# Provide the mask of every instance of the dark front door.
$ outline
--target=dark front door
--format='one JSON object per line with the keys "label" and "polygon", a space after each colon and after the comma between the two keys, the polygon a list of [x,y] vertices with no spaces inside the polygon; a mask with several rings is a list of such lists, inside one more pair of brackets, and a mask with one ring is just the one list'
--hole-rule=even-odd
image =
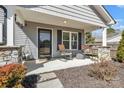
{"label": "dark front door", "polygon": [[51,43],[52,37],[51,39],[52,34],[51,36],[52,32],[52,31],[48,29],[38,29],[38,47],[39,45],[38,51],[39,53],[38,54],[39,58],[50,58],[51,56]]}

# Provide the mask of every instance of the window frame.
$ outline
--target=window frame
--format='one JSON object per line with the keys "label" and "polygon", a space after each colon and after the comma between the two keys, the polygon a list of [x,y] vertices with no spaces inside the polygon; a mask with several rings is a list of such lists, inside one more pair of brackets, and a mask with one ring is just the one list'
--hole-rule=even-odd
{"label": "window frame", "polygon": [[[69,49],[65,49],[68,50],[78,50],[78,42],[79,44],[78,39],[78,32],[68,31],[62,31],[62,43],[63,45],[63,41],[69,41]],[[77,43],[77,48],[76,49],[72,49],[72,33],[76,34],[77,36],[77,40],[75,40]],[[69,33],[69,40],[64,40],[63,37],[63,33]]]}

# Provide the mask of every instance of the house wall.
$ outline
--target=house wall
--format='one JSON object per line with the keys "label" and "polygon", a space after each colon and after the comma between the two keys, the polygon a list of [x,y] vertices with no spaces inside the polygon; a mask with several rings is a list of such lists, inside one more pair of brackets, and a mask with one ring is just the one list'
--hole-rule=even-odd
{"label": "house wall", "polygon": [[3,23],[4,25],[4,12],[3,8],[0,8],[0,23]]}
{"label": "house wall", "polygon": [[3,40],[4,36],[3,32],[5,33],[7,31],[3,31],[3,24],[4,26],[5,24],[4,18],[5,20],[4,16],[5,18],[4,13],[5,15],[4,11],[5,11],[1,5],[0,8],[0,45],[4,44],[3,43]]}
{"label": "house wall", "polygon": [[43,28],[52,29],[52,57],[55,57],[59,55],[59,52],[57,50],[57,30],[71,31],[80,32],[82,33],[82,44],[84,41],[84,31],[79,29],[70,28],[66,27],[63,27],[51,25],[39,23],[30,22],[26,22],[26,26],[25,27],[21,27],[17,24],[15,24],[15,45],[26,45],[26,48],[24,48],[28,51],[30,51],[35,59],[38,59],[38,27]]}
{"label": "house wall", "polygon": [[6,20],[7,16],[7,10],[4,6],[0,5],[0,26],[1,24],[0,32],[1,36],[0,34],[0,45],[6,45],[7,39],[6,41],[7,37],[7,18]]}
{"label": "house wall", "polygon": [[95,11],[96,10],[94,10],[88,5],[67,5],[69,6],[65,5],[53,5],[55,6],[51,5],[38,5],[30,6],[24,5],[26,6],[20,6],[31,10],[37,11],[39,12],[53,15],[66,18],[79,21],[82,22],[90,23],[94,25],[105,26],[104,22],[103,21],[99,16]]}

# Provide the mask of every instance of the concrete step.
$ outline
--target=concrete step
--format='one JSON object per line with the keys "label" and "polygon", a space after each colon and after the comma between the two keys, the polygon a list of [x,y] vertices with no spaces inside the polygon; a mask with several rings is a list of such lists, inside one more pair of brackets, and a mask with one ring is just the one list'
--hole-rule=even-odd
{"label": "concrete step", "polygon": [[40,74],[40,78],[41,76],[40,80],[38,80],[37,84],[37,88],[63,88],[63,86],[59,79],[57,78],[56,74],[52,72],[47,72],[49,73],[44,73]]}
{"label": "concrete step", "polygon": [[40,83],[37,83],[37,88],[63,88],[63,86],[59,79],[54,79],[52,80]]}
{"label": "concrete step", "polygon": [[41,79],[37,82],[43,82],[53,79],[57,78],[56,74],[52,72],[48,73],[46,73],[40,74]]}

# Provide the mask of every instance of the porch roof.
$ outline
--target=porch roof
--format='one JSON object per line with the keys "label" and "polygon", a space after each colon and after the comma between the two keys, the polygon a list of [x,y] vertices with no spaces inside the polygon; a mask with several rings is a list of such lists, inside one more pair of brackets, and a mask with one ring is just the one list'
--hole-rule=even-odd
{"label": "porch roof", "polygon": [[64,17],[55,15],[48,12],[44,12],[43,10],[43,12],[39,12],[39,10],[37,11],[36,7],[35,9],[33,8],[26,8],[18,6],[17,7],[17,11],[16,9],[17,16],[19,16],[21,20],[35,22],[39,23],[50,24],[59,26],[68,27],[79,29],[84,29],[86,31],[91,31],[99,29],[102,27],[106,27],[108,25],[104,24],[95,23],[88,21],[90,22],[86,21],[82,21],[82,20],[75,19],[68,17]]}

